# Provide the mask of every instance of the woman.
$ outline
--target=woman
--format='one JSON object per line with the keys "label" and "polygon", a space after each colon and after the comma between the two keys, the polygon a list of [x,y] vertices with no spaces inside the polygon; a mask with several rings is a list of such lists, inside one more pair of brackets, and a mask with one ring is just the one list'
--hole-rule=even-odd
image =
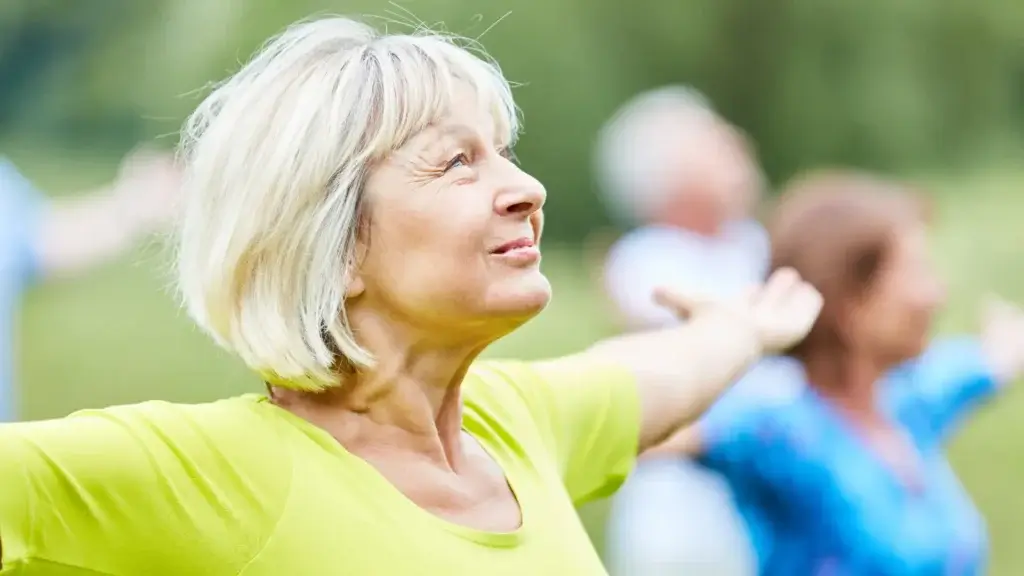
{"label": "woman", "polygon": [[778,397],[729,394],[695,428],[696,437],[679,434],[675,447],[700,453],[706,465],[725,474],[738,499],[759,554],[762,575],[828,574],[883,575],[984,574],[986,547],[984,523],[944,457],[944,443],[964,418],[1022,372],[1024,365],[1024,320],[1019,311],[1006,305],[995,306],[980,336],[927,341],[932,319],[944,296],[929,259],[922,202],[902,186],[852,172],[817,173],[793,184],[783,197],[771,229],[774,267],[792,267],[822,292],[825,307],[807,338],[783,358],[753,371],[739,386],[780,390],[779,383],[789,383],[790,394]]}
{"label": "woman", "polygon": [[625,476],[635,456],[689,422],[761,353],[786,347],[803,337],[819,311],[819,294],[788,271],[777,275],[749,299],[705,303],[665,292],[661,299],[680,314],[693,313],[689,325],[601,342],[578,355],[538,363],[474,361],[482,350],[541,311],[551,294],[539,267],[544,188],[507,158],[518,124],[509,86],[496,67],[437,35],[382,36],[354,21],[333,18],[297,25],[275,40],[202,103],[184,129],[185,201],[177,265],[184,305],[200,326],[266,378],[270,392],[193,407],[154,403],[86,412],[64,420],[0,427],[0,524],[5,574],[255,574],[601,574],[602,567],[576,516],[573,504],[611,492]]}

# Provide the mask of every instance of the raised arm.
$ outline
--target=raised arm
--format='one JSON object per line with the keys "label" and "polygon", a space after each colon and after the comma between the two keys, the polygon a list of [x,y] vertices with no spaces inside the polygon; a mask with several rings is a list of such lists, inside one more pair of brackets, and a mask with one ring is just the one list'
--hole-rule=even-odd
{"label": "raised arm", "polygon": [[660,292],[658,298],[662,304],[690,320],[685,325],[649,332],[616,337],[600,342],[581,354],[589,361],[582,362],[576,357],[549,361],[551,363],[591,363],[620,366],[633,375],[641,411],[639,453],[659,444],[675,432],[693,422],[737,379],[763,354],[783,351],[806,336],[821,309],[821,296],[792,270],[780,270],[761,288],[748,297],[729,300],[706,300],[682,293]]}
{"label": "raised arm", "polygon": [[142,236],[156,230],[169,219],[178,187],[178,173],[170,157],[165,155],[144,151],[130,155],[123,163],[118,178],[108,186],[76,195],[72,198],[49,201],[42,206],[34,244],[34,250],[39,271],[46,276],[64,276],[79,272],[121,254],[132,246]]}
{"label": "raised arm", "polygon": [[939,339],[919,358],[900,368],[911,382],[911,386],[896,392],[901,400],[898,404],[921,411],[929,434],[939,441],[945,440],[957,427],[967,417],[1004,387],[1024,374],[1024,314],[1015,306],[1000,300],[992,300],[984,314],[981,335]]}

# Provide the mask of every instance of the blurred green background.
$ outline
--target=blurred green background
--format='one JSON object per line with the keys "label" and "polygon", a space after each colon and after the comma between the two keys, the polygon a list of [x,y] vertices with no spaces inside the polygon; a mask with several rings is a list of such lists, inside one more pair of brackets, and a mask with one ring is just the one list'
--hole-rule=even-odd
{"label": "blurred green background", "polygon": [[[293,20],[315,13],[372,14],[393,30],[425,23],[482,40],[514,81],[527,126],[518,154],[525,167],[549,186],[548,236],[557,242],[545,252],[545,267],[557,291],[551,309],[489,353],[530,358],[572,352],[612,330],[579,248],[586,234],[609,222],[591,179],[589,155],[594,133],[615,107],[639,90],[671,82],[687,82],[706,92],[725,116],[752,134],[770,177],[777,183],[801,170],[825,164],[853,165],[901,174],[919,181],[935,194],[940,210],[934,249],[948,276],[952,300],[940,326],[945,331],[973,328],[977,299],[990,290],[1024,302],[1024,153],[1024,3],[1019,0],[631,0],[419,0],[402,4],[297,0],[7,0],[0,2],[0,153],[11,156],[40,186],[59,195],[109,180],[119,156],[139,141],[156,138],[169,148],[181,118],[198,102],[200,88],[236,67],[263,39]],[[27,418],[56,417],[78,408],[155,398],[195,402],[259,388],[259,382],[196,331],[175,305],[161,245],[156,243],[77,281],[39,287],[28,295],[21,323],[19,379]],[[955,465],[989,520],[994,540],[994,575],[1024,575],[1024,498],[1019,488],[1024,468],[1024,395],[1014,392],[974,420],[952,448]],[[602,505],[582,511],[600,545]]]}

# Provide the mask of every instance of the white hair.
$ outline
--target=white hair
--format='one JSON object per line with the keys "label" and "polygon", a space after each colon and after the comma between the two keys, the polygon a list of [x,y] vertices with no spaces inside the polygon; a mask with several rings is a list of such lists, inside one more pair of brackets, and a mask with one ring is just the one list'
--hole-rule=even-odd
{"label": "white hair", "polygon": [[721,121],[706,98],[694,89],[683,86],[666,86],[637,95],[621,107],[601,129],[596,143],[594,159],[598,183],[606,201],[614,215],[634,224],[650,219],[662,209],[668,196],[672,194],[673,181],[679,177],[681,164],[686,162],[686,154],[700,144],[697,134]]}
{"label": "white hair", "polygon": [[186,167],[184,205],[177,246],[177,277],[184,306],[198,325],[272,383],[315,391],[336,385],[340,366],[371,367],[375,359],[359,344],[345,317],[345,294],[355,262],[364,201],[362,187],[372,166],[447,112],[459,81],[471,86],[496,123],[496,129],[511,145],[518,132],[518,116],[509,85],[493,60],[471,53],[460,38],[428,31],[405,35],[380,34],[368,25],[337,16],[296,24],[266,44],[242,69],[217,87],[199,106],[183,127],[181,153]]}

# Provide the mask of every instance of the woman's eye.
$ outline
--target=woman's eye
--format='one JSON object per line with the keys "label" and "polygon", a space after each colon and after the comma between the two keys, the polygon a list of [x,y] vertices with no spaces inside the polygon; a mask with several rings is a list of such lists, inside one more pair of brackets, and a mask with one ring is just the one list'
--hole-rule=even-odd
{"label": "woman's eye", "polygon": [[445,167],[444,171],[447,172],[453,169],[463,166],[469,166],[469,160],[465,153],[460,153],[450,160]]}

